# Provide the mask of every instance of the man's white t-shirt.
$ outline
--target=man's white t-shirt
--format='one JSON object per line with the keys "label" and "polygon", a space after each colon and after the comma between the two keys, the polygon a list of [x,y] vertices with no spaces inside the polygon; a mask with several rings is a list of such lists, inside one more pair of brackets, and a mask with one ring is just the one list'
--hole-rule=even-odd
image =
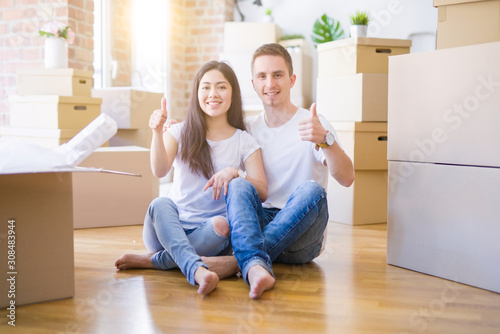
{"label": "man's white t-shirt", "polygon": [[[247,130],[257,141],[261,148],[262,152],[269,196],[263,206],[265,208],[277,208],[282,209],[295,189],[306,181],[313,180],[326,189],[328,180],[328,169],[325,163],[325,158],[322,149],[316,150],[314,143],[300,140],[298,128],[298,120],[311,117],[311,112],[300,107],[293,117],[286,123],[278,127],[271,128],[266,124],[263,112],[255,116],[250,116],[245,119]],[[338,138],[332,126],[323,116],[319,115],[320,120],[324,128],[333,133],[339,145]]]}
{"label": "man's white t-shirt", "polygon": [[[218,215],[227,217],[224,195],[217,201],[213,199],[212,187],[203,192],[203,188],[208,180],[202,174],[198,175],[192,171],[187,163],[181,160],[180,155],[181,146],[180,139],[181,133],[185,123],[183,122],[171,126],[168,130],[172,135],[178,144],[178,154],[174,161],[173,166],[175,169],[173,183],[168,196],[176,204],[182,226],[189,229],[197,227],[208,219]],[[227,167],[245,170],[244,165],[244,161],[260,147],[251,135],[244,131],[237,129],[234,135],[227,139],[220,141],[207,141],[211,149],[211,155],[214,166],[215,173]]]}

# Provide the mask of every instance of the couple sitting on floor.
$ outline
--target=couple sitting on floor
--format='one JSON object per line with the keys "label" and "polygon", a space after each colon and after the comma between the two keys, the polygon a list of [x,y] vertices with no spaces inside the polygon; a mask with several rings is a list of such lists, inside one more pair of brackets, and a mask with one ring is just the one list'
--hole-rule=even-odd
{"label": "couple sitting on floor", "polygon": [[232,276],[240,271],[244,280],[250,287],[250,298],[255,299],[275,285],[272,262],[299,264],[310,262],[323,250],[328,216],[326,192],[328,173],[344,186],[350,186],[355,179],[352,162],[339,145],[333,126],[322,117],[318,117],[314,103],[309,110],[292,105],[290,92],[296,80],[290,55],[281,45],[272,43],[261,46],[254,52],[252,60],[252,84],[264,105],[264,111],[258,115],[243,119],[241,95],[236,75],[229,65],[223,62],[212,61],[204,65],[196,75],[185,122],[166,127],[167,114],[165,98],[161,102],[161,109],[155,110],[151,116],[149,125],[153,132],[151,148],[151,166],[155,176],[164,177],[171,167],[175,168],[173,184],[168,196],[155,199],[148,208],[143,229],[143,239],[149,253],[141,255],[125,254],[114,263],[118,269],[147,268],[162,270],[179,268],[191,284],[199,285],[198,293],[205,296],[215,289],[220,279]]}

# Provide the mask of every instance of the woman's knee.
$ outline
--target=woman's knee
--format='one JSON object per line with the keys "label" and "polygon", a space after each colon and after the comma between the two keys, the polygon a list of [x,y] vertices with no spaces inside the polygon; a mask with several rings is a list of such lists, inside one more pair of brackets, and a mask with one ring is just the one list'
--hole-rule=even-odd
{"label": "woman's knee", "polygon": [[176,205],[175,204],[170,198],[166,197],[156,197],[150,204],[148,210],[148,214],[152,217],[154,217],[154,212],[159,210],[157,209],[161,208],[169,208],[176,209]]}
{"label": "woman's knee", "polygon": [[229,237],[230,235],[230,227],[228,221],[224,217],[220,216],[217,216],[212,218],[212,224],[214,232],[218,235],[222,237]]}

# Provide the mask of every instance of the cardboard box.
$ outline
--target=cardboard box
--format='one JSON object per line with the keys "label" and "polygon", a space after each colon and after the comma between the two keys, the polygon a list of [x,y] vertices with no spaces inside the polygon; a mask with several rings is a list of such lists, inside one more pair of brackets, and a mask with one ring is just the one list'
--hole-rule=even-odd
{"label": "cardboard box", "polygon": [[[274,23],[244,22],[224,22],[224,36],[223,53],[231,53],[248,52],[252,53],[259,47],[264,44],[277,42],[281,37],[281,28]],[[250,64],[248,64],[246,68],[249,68]]]}
{"label": "cardboard box", "polygon": [[18,83],[18,95],[49,95],[72,96],[77,96],[90,97],[92,85],[92,72],[70,68],[57,68],[53,69],[38,69],[22,70],[17,73]]}
{"label": "cardboard box", "polygon": [[[23,305],[66,298],[74,296],[74,270],[72,212],[72,186],[71,173],[62,173],[53,173],[0,174],[0,242],[2,257],[1,261],[4,278],[0,282],[0,308],[6,308],[13,299],[16,307]],[[9,267],[8,258],[8,240],[15,244],[15,253],[12,257],[14,267]],[[9,220],[14,220],[15,239],[8,239],[9,233]],[[5,278],[14,277],[14,289]],[[15,296],[9,297],[9,290],[14,290]]]}
{"label": "cardboard box", "polygon": [[111,146],[138,146],[150,149],[152,140],[152,130],[149,128],[145,128],[143,129],[118,129],[117,133],[110,139],[109,144]]}
{"label": "cardboard box", "polygon": [[10,124],[12,127],[33,128],[58,129],[64,129],[81,130],[100,115],[101,99],[86,97],[73,97],[50,95],[31,95],[27,96],[13,95],[9,96],[10,110]]}
{"label": "cardboard box", "polygon": [[126,170],[135,174],[141,175],[141,177],[124,177],[120,175],[105,173],[73,173],[73,199],[74,217],[73,224],[74,228],[88,228],[143,224],[148,207],[152,200],[159,195],[159,179],[153,176],[150,167],[150,149],[134,146],[127,147],[113,147],[99,148],[79,165],[86,167],[98,167],[110,170]]}
{"label": "cardboard box", "polygon": [[500,0],[434,0],[434,6],[438,8],[438,17],[436,43],[436,48],[440,49],[456,47],[475,44],[479,44],[500,41]]}
{"label": "cardboard box", "polygon": [[500,207],[497,202],[500,195],[500,169],[420,163],[397,162],[389,161],[388,230],[387,263],[409,269],[500,293],[500,269],[498,255],[500,251]]}
{"label": "cardboard box", "polygon": [[388,166],[387,161],[387,123],[383,122],[331,122],[332,125],[346,154],[351,158],[355,170],[387,170]]}
{"label": "cardboard box", "polygon": [[[255,91],[252,82],[252,73],[250,69],[253,52],[228,53],[219,54],[219,60],[227,62],[233,69],[238,79],[242,96],[243,110],[248,113],[252,113],[259,112],[263,110],[262,102]],[[290,92],[292,103],[299,107],[309,108],[312,101],[312,61],[310,55],[305,52],[294,52],[290,53],[293,62],[294,72],[297,77],[296,81]]]}
{"label": "cardboard box", "polygon": [[128,87],[114,87],[112,88],[96,89],[92,90],[92,96],[102,99],[102,105],[101,112],[110,115],[117,123],[119,129],[137,129],[148,128],[149,119],[154,110],[161,108],[161,100],[164,95],[161,93],[149,92]]}
{"label": "cardboard box", "polygon": [[332,221],[352,225],[358,225],[382,223],[387,223],[387,170],[375,170],[371,171],[363,170],[357,170],[354,183],[348,188],[341,186],[333,178],[329,177],[328,184],[327,195],[329,214],[329,220]]}
{"label": "cardboard box", "polygon": [[[48,148],[55,148],[64,143],[66,143],[74,137],[78,132],[78,130],[66,129],[45,129],[29,128],[7,127],[0,127],[0,137],[7,138],[16,138],[25,142],[36,144]],[[105,147],[109,146],[109,141],[101,145]]]}
{"label": "cardboard box", "polygon": [[387,122],[388,74],[375,74],[359,73],[353,75],[326,77],[321,77],[317,79],[317,105],[318,111],[330,121],[363,122]]}
{"label": "cardboard box", "polygon": [[500,155],[492,152],[500,152],[500,109],[500,42],[491,43],[390,57],[388,113],[388,159],[390,160],[488,166],[500,167]]}
{"label": "cardboard box", "polygon": [[367,38],[357,37],[324,43],[317,46],[318,54],[318,78],[361,73],[371,73],[388,74],[388,57],[390,56],[410,53],[411,40],[393,39]]}
{"label": "cardboard box", "polygon": [[78,133],[78,130],[64,129],[45,129],[29,128],[7,127],[0,127],[0,137],[10,138],[8,137],[18,138],[21,140],[31,143],[50,148],[54,148],[68,141]]}

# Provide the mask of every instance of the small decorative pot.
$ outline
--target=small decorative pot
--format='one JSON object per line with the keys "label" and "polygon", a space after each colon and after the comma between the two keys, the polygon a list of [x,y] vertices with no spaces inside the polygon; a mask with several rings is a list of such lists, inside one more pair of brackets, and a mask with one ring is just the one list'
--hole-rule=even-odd
{"label": "small decorative pot", "polygon": [[46,37],[44,44],[44,60],[45,68],[68,68],[68,63],[66,49],[66,42],[62,37]]}
{"label": "small decorative pot", "polygon": [[350,27],[351,37],[366,37],[367,33],[367,25],[353,25]]}

